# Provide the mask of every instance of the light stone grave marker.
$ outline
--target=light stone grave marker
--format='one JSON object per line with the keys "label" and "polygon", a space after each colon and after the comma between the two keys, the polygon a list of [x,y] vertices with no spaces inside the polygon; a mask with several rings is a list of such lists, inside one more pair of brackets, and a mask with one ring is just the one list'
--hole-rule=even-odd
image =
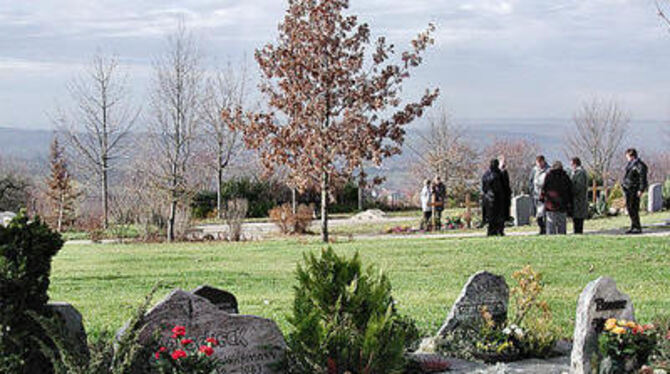
{"label": "light stone grave marker", "polygon": [[602,331],[606,320],[610,318],[623,319],[629,321],[634,321],[634,308],[629,296],[619,291],[614,280],[607,277],[600,277],[587,285],[580,296],[577,305],[570,373],[575,374],[591,374],[591,362],[595,355],[598,355],[598,336]]}
{"label": "light stone grave marker", "polygon": [[460,328],[465,328],[476,325],[481,321],[481,311],[484,306],[491,314],[496,323],[504,323],[507,317],[507,310],[509,298],[509,289],[504,278],[485,271],[481,271],[470,277],[453,306],[445,322],[438,332],[438,336],[444,336]]}
{"label": "light stone grave marker", "polygon": [[648,190],[648,212],[657,212],[662,211],[663,207],[662,184],[651,184]]}

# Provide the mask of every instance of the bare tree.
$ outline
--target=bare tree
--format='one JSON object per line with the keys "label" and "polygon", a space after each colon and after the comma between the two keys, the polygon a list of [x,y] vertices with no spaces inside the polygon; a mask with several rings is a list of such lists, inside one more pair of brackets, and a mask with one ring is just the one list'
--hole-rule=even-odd
{"label": "bare tree", "polygon": [[495,141],[486,148],[483,153],[482,169],[487,169],[489,166],[489,161],[495,158],[504,157],[506,169],[509,175],[510,185],[514,194],[520,194],[527,189],[528,177],[535,163],[535,159],[539,151],[539,146],[535,143],[529,140],[523,139],[500,139]]}
{"label": "bare tree", "polygon": [[58,126],[66,136],[67,144],[74,150],[81,167],[90,172],[98,178],[103,216],[102,221],[104,228],[108,228],[109,202],[109,174],[119,160],[128,155],[125,140],[138,118],[139,110],[131,105],[127,82],[127,76],[121,73],[118,58],[99,54],[94,57],[85,72],[71,81],[68,85],[69,94],[75,105],[68,111],[61,111],[56,120]]}
{"label": "bare tree", "polygon": [[147,171],[151,176],[156,188],[163,192],[168,206],[167,229],[167,241],[175,240],[175,219],[179,203],[185,202],[192,187],[189,182],[188,171],[196,142],[199,122],[199,105],[202,101],[201,97],[203,81],[203,74],[200,64],[200,59],[196,44],[191,33],[180,23],[175,33],[168,37],[168,51],[155,60],[154,67],[155,74],[151,99],[152,116],[149,126],[149,134],[154,160]]}
{"label": "bare tree", "polygon": [[421,179],[435,175],[441,176],[448,190],[457,197],[463,197],[467,191],[477,185],[477,176],[479,155],[472,145],[467,141],[464,129],[454,123],[448,110],[443,107],[437,113],[429,116],[427,131],[417,132],[418,139],[414,144],[410,144],[409,147],[419,159],[413,168],[413,173]]}
{"label": "bare tree", "polygon": [[630,120],[629,115],[623,111],[618,103],[595,98],[590,101],[583,103],[581,109],[574,115],[574,127],[567,135],[567,147],[566,151],[570,157],[578,156],[595,179],[600,180],[606,185],[613,176],[612,172],[615,158],[621,154],[623,141],[628,131]]}
{"label": "bare tree", "polygon": [[209,77],[206,83],[205,94],[202,105],[202,115],[204,130],[204,146],[210,160],[208,163],[214,171],[216,176],[218,218],[223,218],[223,203],[221,194],[224,172],[241,150],[242,146],[239,134],[233,122],[242,120],[242,106],[244,102],[247,77],[246,68],[242,68],[237,74],[230,65],[226,70]]}

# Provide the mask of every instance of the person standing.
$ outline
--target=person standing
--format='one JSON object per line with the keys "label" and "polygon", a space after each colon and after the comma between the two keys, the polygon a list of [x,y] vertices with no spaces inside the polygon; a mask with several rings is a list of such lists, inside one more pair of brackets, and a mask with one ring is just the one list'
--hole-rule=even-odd
{"label": "person standing", "polygon": [[505,215],[506,209],[507,192],[509,189],[509,185],[505,185],[505,179],[499,165],[499,160],[495,159],[491,161],[489,169],[482,177],[482,196],[483,208],[486,213],[486,220],[488,224],[487,233],[488,236],[504,236]]}
{"label": "person standing", "polygon": [[536,158],[536,164],[531,172],[529,184],[529,191],[534,202],[536,217],[540,232],[538,233],[542,235],[546,234],[546,225],[545,208],[544,203],[540,201],[540,196],[546,176],[549,171],[549,167],[544,156],[539,154]]}
{"label": "person standing", "polygon": [[428,179],[426,179],[423,187],[420,193],[420,197],[423,215],[423,218],[421,224],[421,230],[428,230],[432,227],[430,222],[432,214],[432,194],[431,181]]}
{"label": "person standing", "polygon": [[574,234],[583,234],[584,221],[588,216],[588,200],[587,196],[588,192],[588,176],[582,165],[580,158],[574,157],[571,163],[572,172],[571,173],[571,177],[574,195],[573,206],[573,217]]}
{"label": "person standing", "polygon": [[629,148],[625,153],[626,158],[628,162],[626,166],[624,179],[622,185],[625,195],[627,209],[631,222],[631,228],[625,234],[638,234],[642,233],[642,229],[639,214],[641,196],[648,187],[647,176],[648,169],[646,164],[639,159],[637,150],[633,148]]}
{"label": "person standing", "polygon": [[564,171],[562,163],[556,160],[551,169],[547,174],[542,188],[540,197],[544,204],[546,223],[546,233],[550,235],[562,234],[566,234],[567,230],[567,216],[573,214],[573,199],[572,182],[568,174]]}
{"label": "person standing", "polygon": [[504,218],[507,222],[511,217],[512,190],[511,189],[509,174],[506,168],[506,160],[504,156],[499,157],[500,168],[503,178],[503,184],[505,188],[505,197],[506,195],[505,203],[505,207]]}
{"label": "person standing", "polygon": [[436,229],[440,231],[442,224],[441,219],[442,213],[445,207],[446,199],[446,186],[441,180],[440,176],[436,176],[435,179],[433,188],[435,209],[434,211],[435,213],[434,220]]}

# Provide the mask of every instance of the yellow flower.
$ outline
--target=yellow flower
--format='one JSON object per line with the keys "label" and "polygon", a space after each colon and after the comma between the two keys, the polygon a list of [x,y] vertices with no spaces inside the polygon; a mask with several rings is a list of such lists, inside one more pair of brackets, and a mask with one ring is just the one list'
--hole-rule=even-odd
{"label": "yellow flower", "polygon": [[615,318],[611,318],[607,320],[604,325],[604,329],[607,331],[611,331],[615,326],[616,328],[616,322],[617,322]]}
{"label": "yellow flower", "polygon": [[629,321],[625,324],[626,327],[631,328],[631,329],[636,327],[638,325],[635,322]]}
{"label": "yellow flower", "polygon": [[622,327],[617,327],[611,330],[611,332],[615,334],[621,335],[626,333],[626,329]]}

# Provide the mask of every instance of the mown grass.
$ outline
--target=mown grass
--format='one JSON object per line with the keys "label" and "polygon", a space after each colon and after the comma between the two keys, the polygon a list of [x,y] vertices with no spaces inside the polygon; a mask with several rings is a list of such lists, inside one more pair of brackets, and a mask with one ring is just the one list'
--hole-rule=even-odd
{"label": "mown grass", "polygon": [[[632,295],[639,320],[646,321],[658,315],[670,314],[670,238],[658,237],[569,236],[565,237],[522,237],[453,239],[365,240],[332,244],[338,252],[349,256],[359,250],[366,264],[379,266],[390,276],[400,311],[416,319],[423,333],[429,335],[437,330],[468,277],[477,270],[486,270],[505,275],[511,285],[513,272],[528,263],[544,274],[546,283],[545,295],[554,311],[556,322],[565,336],[571,335],[577,297],[587,283],[601,275],[613,276],[622,290]],[[294,282],[293,271],[305,252],[319,250],[322,244],[286,240],[269,242],[101,245],[68,245],[56,257],[53,264],[50,292],[52,300],[71,302],[82,312],[87,329],[94,339],[104,331],[115,331],[128,319],[136,306],[156,282],[163,283],[156,298],[161,298],[174,288],[192,289],[203,283],[229,290],[237,296],[242,313],[258,315],[275,319],[286,333],[289,327],[285,319],[291,308]]]}

